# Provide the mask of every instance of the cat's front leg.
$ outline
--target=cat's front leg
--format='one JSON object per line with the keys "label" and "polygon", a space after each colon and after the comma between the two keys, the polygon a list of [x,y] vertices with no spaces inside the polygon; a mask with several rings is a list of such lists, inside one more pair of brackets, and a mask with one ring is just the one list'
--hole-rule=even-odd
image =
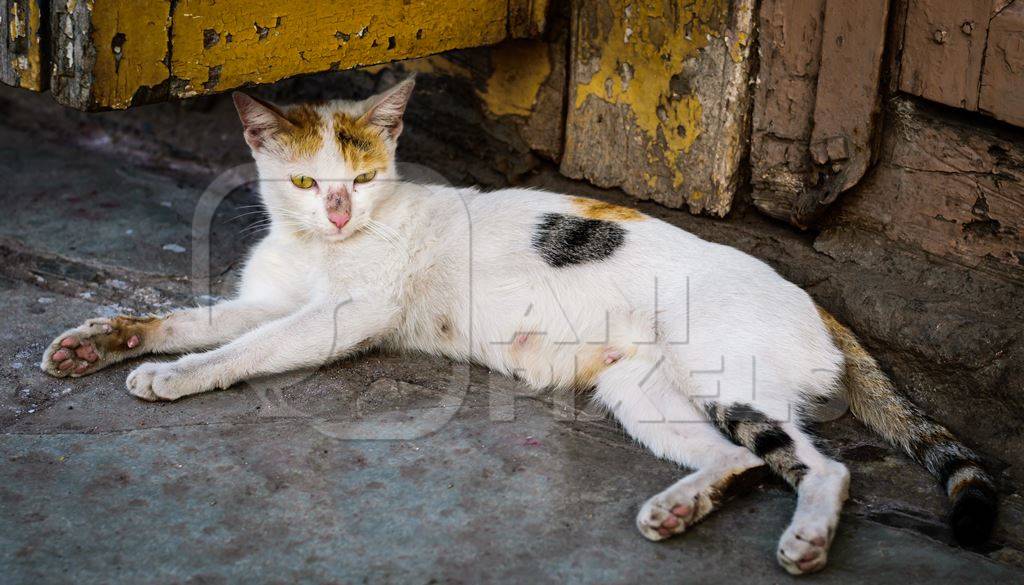
{"label": "cat's front leg", "polygon": [[282,302],[273,303],[242,298],[226,301],[212,306],[178,310],[164,316],[139,317],[124,315],[107,318],[95,318],[56,337],[44,352],[40,366],[44,372],[57,377],[78,377],[87,375],[124,360],[150,353],[176,353],[207,348],[225,343],[266,322],[282,317],[295,309]]}
{"label": "cat's front leg", "polygon": [[396,321],[397,309],[382,303],[366,301],[343,304],[314,303],[297,312],[262,326],[215,350],[185,356],[173,362],[146,363],[137,368],[128,376],[126,384],[130,393],[144,400],[173,400],[210,390],[226,388],[239,381],[259,376],[326,364],[386,334]]}

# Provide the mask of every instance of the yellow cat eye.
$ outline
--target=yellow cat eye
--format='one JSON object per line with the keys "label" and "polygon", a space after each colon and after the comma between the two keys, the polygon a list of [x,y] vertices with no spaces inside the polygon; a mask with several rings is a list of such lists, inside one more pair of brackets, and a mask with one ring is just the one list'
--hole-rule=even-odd
{"label": "yellow cat eye", "polygon": [[316,181],[312,178],[308,176],[300,175],[291,176],[291,182],[297,187],[301,189],[309,189],[315,185]]}
{"label": "yellow cat eye", "polygon": [[355,183],[366,183],[374,179],[376,175],[376,170],[363,173],[354,178]]}

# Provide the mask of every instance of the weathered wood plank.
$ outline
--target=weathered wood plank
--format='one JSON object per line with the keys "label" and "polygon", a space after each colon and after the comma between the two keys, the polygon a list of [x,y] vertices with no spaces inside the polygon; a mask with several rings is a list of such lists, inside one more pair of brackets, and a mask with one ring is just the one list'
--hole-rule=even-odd
{"label": "weathered wood plank", "polygon": [[494,44],[509,37],[538,33],[543,28],[547,0],[469,0],[382,0],[375,2],[284,0],[105,0],[101,2],[70,0],[53,3],[55,47],[59,55],[54,72],[54,95],[61,103],[82,109],[125,108],[137,103],[223,91],[246,84],[266,83],[301,74],[356,67],[433,54],[450,49]]}
{"label": "weathered wood plank", "polygon": [[0,44],[0,82],[17,87],[38,91],[42,91],[47,88],[49,62],[46,47],[46,39],[48,35],[48,14],[45,0],[0,0],[0,30],[3,40]]}
{"label": "weathered wood plank", "polygon": [[561,168],[564,174],[606,187],[618,187],[642,199],[652,199],[672,207],[687,206],[691,212],[724,216],[730,208],[739,177],[740,160],[745,153],[747,114],[749,110],[750,38],[753,30],[753,0],[699,0],[682,4],[668,0],[612,0],[608,2],[574,2],[570,64],[571,75],[565,151]]}
{"label": "weathered wood plank", "polygon": [[994,0],[910,0],[903,42],[903,54],[900,75],[900,90],[951,106],[974,110],[978,107],[979,88],[990,15]]}
{"label": "weathered wood plank", "polygon": [[535,38],[545,30],[549,7],[549,0],[509,0],[508,9],[508,26],[510,38]]}
{"label": "weathered wood plank", "polygon": [[54,68],[51,80],[51,90],[55,99],[62,104],[81,109],[127,108],[134,103],[168,96],[169,73],[167,66],[169,47],[167,43],[172,4],[171,0],[105,0],[98,2],[69,0],[52,2]]}
{"label": "weathered wood plank", "polygon": [[888,117],[882,156],[877,169],[855,190],[845,195],[839,212],[829,220],[835,226],[861,225],[898,241],[965,265],[1024,281],[1024,130],[994,123],[987,124],[902,97],[893,103]]}
{"label": "weathered wood plank", "polygon": [[752,135],[751,139],[752,195],[755,206],[770,216],[789,221],[794,210],[796,198],[806,188],[808,174],[814,169],[808,150],[813,126],[820,61],[825,0],[762,0],[758,23],[760,69],[755,90]]}
{"label": "weathered wood plank", "polygon": [[176,95],[183,97],[235,87],[247,83],[269,83],[292,75],[367,65],[425,55],[455,48],[493,44],[506,38],[508,13],[506,2],[470,0],[385,0],[377,2],[322,1],[313,8],[305,0],[222,0],[213,5],[207,0],[179,0],[175,11],[172,44],[171,74],[181,86]]}
{"label": "weathered wood plank", "polygon": [[1018,1],[1008,5],[1004,0],[990,23],[984,69],[982,74],[979,110],[1000,120],[1024,127],[1024,2]]}
{"label": "weathered wood plank", "polygon": [[817,168],[817,176],[812,177],[813,184],[798,197],[792,220],[798,226],[806,227],[812,224],[824,209],[861,180],[877,154],[876,146],[879,128],[880,96],[880,77],[886,38],[889,0],[846,0],[826,3],[821,49],[821,59],[816,91],[813,128],[809,146],[811,157]]}

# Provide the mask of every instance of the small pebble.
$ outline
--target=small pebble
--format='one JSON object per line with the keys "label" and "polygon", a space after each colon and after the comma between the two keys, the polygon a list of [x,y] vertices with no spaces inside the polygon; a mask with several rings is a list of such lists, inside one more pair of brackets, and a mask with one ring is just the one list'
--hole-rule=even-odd
{"label": "small pebble", "polygon": [[132,235],[136,232],[135,231],[134,229],[126,229],[125,231],[125,235],[131,236]]}
{"label": "small pebble", "polygon": [[165,244],[161,249],[175,253],[184,253],[187,249],[179,245],[171,243],[172,244]]}
{"label": "small pebble", "polygon": [[54,299],[49,297],[39,297],[38,299],[38,303],[43,304],[50,304],[54,302]]}
{"label": "small pebble", "polygon": [[161,206],[169,208],[172,207],[172,203],[169,201],[161,201],[160,204]]}

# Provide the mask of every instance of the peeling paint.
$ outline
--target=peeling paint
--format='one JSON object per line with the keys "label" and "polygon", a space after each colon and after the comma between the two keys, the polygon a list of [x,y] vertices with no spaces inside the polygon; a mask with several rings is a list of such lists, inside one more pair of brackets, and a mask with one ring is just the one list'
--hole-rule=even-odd
{"label": "peeling paint", "polygon": [[125,108],[131,105],[133,97],[140,88],[156,86],[169,80],[166,62],[168,48],[167,41],[171,4],[169,0],[142,3],[129,0],[107,0],[101,5],[103,10],[92,9],[92,25],[91,42],[97,49],[92,74],[93,100],[111,108]]}
{"label": "peeling paint", "polygon": [[573,28],[580,41],[574,44],[571,62],[573,73],[562,172],[572,177],[587,179],[603,187],[620,187],[628,193],[673,207],[688,206],[692,212],[722,216],[727,213],[739,181],[739,169],[746,147],[746,125],[750,101],[750,54],[754,0],[694,0],[682,3],[665,0],[611,0],[600,3],[583,3],[575,12]]}
{"label": "peeling paint", "polygon": [[[611,29],[602,50],[596,73],[589,80],[576,88],[575,107],[580,108],[589,96],[594,96],[609,102],[628,105],[635,116],[637,126],[646,132],[651,140],[664,140],[666,153],[688,152],[701,132],[701,106],[695,95],[680,95],[669,87],[669,79],[684,69],[684,63],[697,55],[711,37],[718,36],[724,26],[723,17],[726,7],[722,0],[696,0],[674,30],[668,18],[669,7],[661,1],[633,2],[629,0],[611,0]],[[634,72],[629,77],[636,82],[613,83],[623,66]],[[662,156],[652,148],[648,153],[651,157]]]}
{"label": "peeling paint", "polygon": [[[423,0],[386,0],[374,3],[331,3],[329,19],[324,15],[328,7],[313,9],[304,0],[224,0],[214,3],[204,0],[179,0],[173,18],[171,75],[184,81],[183,95],[187,96],[206,92],[211,68],[220,67],[217,91],[249,83],[267,83],[298,74],[350,68],[434,53],[453,48],[491,44],[506,38],[508,7],[506,1],[448,0],[441,5]],[[203,31],[209,29],[231,35],[232,42],[203,46]]]}
{"label": "peeling paint", "polygon": [[[129,0],[82,1],[66,0],[55,7],[54,53],[62,55],[52,76],[59,81],[54,96],[61,103],[86,110],[126,108],[137,103],[222,91],[243,85],[269,83],[295,75],[353,68],[435,54],[452,49],[491,45],[528,30],[537,35],[543,23],[544,0],[383,0],[373,3],[330,2],[312,4],[303,0],[155,0],[146,3]],[[510,30],[514,10],[516,31]]]}
{"label": "peeling paint", "polygon": [[18,87],[39,91],[45,89],[47,82],[47,74],[44,57],[41,46],[41,35],[50,31],[40,31],[43,7],[38,0],[0,0],[0,25],[6,22],[6,30],[2,32],[3,37],[0,41],[0,82]]}

